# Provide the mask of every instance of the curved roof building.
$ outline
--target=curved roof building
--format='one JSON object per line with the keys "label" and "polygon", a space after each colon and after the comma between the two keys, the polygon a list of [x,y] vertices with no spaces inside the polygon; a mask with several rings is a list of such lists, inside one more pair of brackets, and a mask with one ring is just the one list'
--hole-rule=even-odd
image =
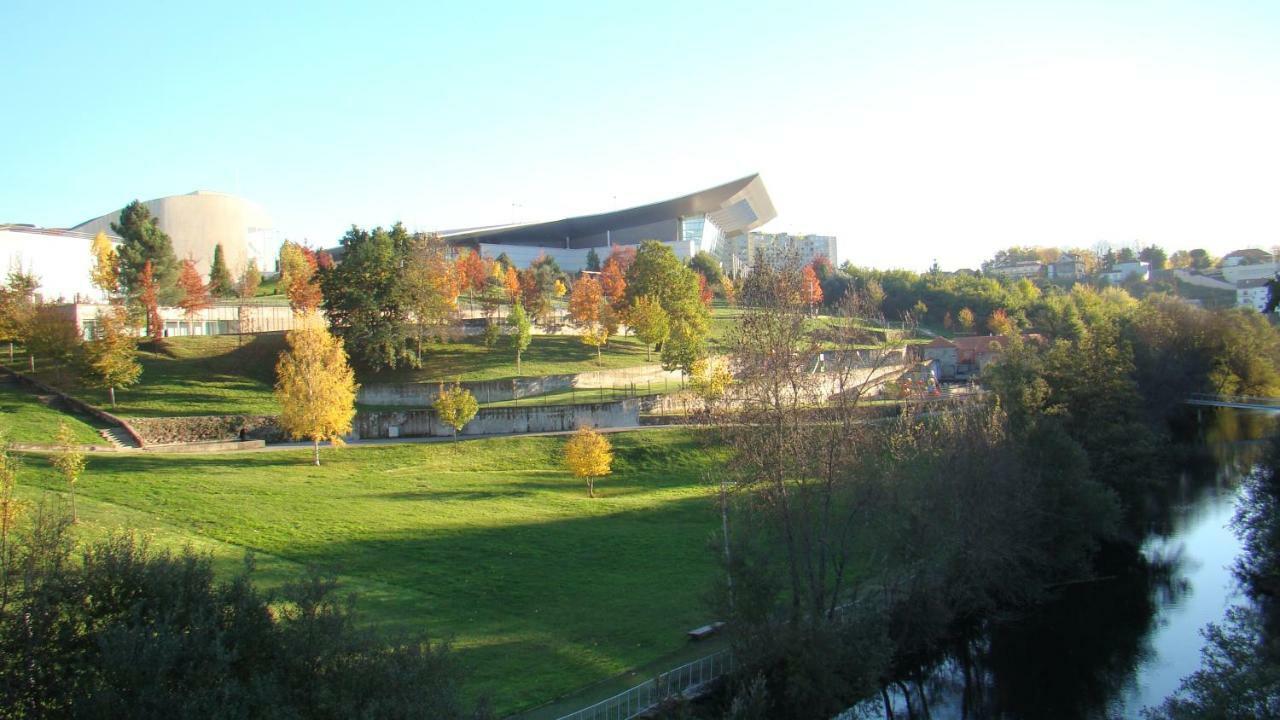
{"label": "curved roof building", "polygon": [[[563,269],[572,272],[585,267],[587,251],[592,248],[637,244],[645,240],[657,240],[671,245],[678,256],[686,259],[700,251],[715,252],[720,238],[741,236],[765,224],[777,215],[760,175],[754,174],[718,186],[673,199],[616,211],[551,221],[445,231],[440,234],[451,244],[474,246],[493,257],[504,252],[518,265],[526,265],[541,253],[554,257]],[[607,251],[597,253],[603,259]]]}
{"label": "curved roof building", "polygon": [[[245,268],[250,257],[257,258],[261,269],[270,270],[274,264],[272,260],[278,248],[279,240],[270,217],[260,205],[233,195],[207,191],[196,191],[191,193],[154,199],[143,203],[157,220],[158,227],[172,239],[175,254],[180,260],[190,258],[195,260],[202,274],[208,274],[216,244],[222,245],[226,263],[233,276],[238,276]],[[101,230],[113,235],[111,224],[119,221],[120,210],[78,224],[70,230],[92,235]]]}

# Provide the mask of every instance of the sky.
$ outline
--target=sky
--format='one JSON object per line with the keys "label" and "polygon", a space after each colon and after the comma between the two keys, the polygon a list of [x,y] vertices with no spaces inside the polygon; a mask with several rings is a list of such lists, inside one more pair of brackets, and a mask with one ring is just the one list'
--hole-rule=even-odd
{"label": "sky", "polygon": [[333,246],[348,226],[403,223],[421,231],[554,218],[663,200],[759,171],[779,213],[765,230],[838,235],[839,261],[884,268],[973,267],[1002,247],[1158,244],[1171,250],[1203,247],[1218,255],[1240,247],[1280,245],[1280,3],[1272,1],[834,2],[317,2],[99,3],[3,0],[0,13],[5,35],[0,84],[7,105],[0,114],[0,220],[66,228],[129,202],[204,189],[235,193],[265,205],[285,237]]}

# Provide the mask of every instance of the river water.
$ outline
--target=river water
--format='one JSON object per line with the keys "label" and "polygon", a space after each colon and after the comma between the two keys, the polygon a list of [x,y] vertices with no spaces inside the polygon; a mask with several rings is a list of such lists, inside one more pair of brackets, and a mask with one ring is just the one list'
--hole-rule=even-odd
{"label": "river water", "polygon": [[[1261,456],[1274,420],[1266,415],[1228,410],[1203,414],[1199,440],[1204,461],[1193,462],[1151,495],[1144,511],[1146,536],[1140,552],[1149,560],[1144,569],[1119,573],[1112,579],[1069,586],[1060,590],[1052,600],[1016,616],[993,621],[939,666],[926,683],[923,702],[917,691],[912,698],[916,717],[944,718],[1139,718],[1144,707],[1160,704],[1199,664],[1205,624],[1222,620],[1228,607],[1243,601],[1230,570],[1241,547],[1230,526],[1241,482]],[[862,703],[846,716],[885,717],[885,708],[878,700]],[[902,693],[893,696],[896,718],[908,717]],[[962,667],[970,668],[967,689]]]}

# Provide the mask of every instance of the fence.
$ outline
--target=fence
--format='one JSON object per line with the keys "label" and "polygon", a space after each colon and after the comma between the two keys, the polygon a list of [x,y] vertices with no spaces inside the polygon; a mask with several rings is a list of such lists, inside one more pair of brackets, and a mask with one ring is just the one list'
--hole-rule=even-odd
{"label": "fence", "polygon": [[681,694],[687,694],[721,677],[731,670],[733,663],[731,651],[723,650],[671,670],[615,696],[573,713],[563,716],[558,720],[629,720],[655,707],[663,701]]}

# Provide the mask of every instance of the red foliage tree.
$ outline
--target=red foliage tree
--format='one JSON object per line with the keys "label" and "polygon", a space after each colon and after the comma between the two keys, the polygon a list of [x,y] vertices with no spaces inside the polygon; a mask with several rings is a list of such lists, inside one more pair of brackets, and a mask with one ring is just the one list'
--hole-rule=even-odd
{"label": "red foliage tree", "polygon": [[[615,255],[611,255],[604,264],[601,274],[600,283],[604,295],[615,312],[622,312],[625,308],[626,301],[625,297],[626,291],[625,269]],[[631,256],[634,261],[634,249]],[[619,248],[615,247],[615,251]]]}
{"label": "red foliage tree", "polygon": [[637,247],[633,245],[614,245],[608,258],[606,264],[610,261],[616,262],[621,273],[624,277],[636,259],[637,251]]}
{"label": "red foliage tree", "polygon": [[138,298],[143,307],[146,318],[148,333],[154,340],[160,340],[163,336],[163,326],[159,313],[158,286],[154,276],[154,271],[151,261],[147,260],[139,276],[139,294]]}
{"label": "red foliage tree", "polygon": [[582,327],[589,328],[594,327],[600,320],[603,295],[600,282],[589,275],[584,274],[575,282],[569,302],[569,312],[575,323]]}
{"label": "red foliage tree", "polygon": [[193,260],[187,259],[182,262],[180,273],[177,282],[178,287],[183,290],[183,297],[176,304],[183,309],[188,319],[189,334],[194,334],[192,326],[195,314],[213,304],[208,286],[203,280]]}
{"label": "red foliage tree", "polygon": [[804,301],[812,307],[815,307],[823,302],[823,292],[816,273],[812,264],[804,266],[802,273],[802,294]]}
{"label": "red foliage tree", "polygon": [[705,276],[700,273],[696,273],[697,275],[699,286],[699,291],[702,302],[709,307],[713,301],[714,294]]}

